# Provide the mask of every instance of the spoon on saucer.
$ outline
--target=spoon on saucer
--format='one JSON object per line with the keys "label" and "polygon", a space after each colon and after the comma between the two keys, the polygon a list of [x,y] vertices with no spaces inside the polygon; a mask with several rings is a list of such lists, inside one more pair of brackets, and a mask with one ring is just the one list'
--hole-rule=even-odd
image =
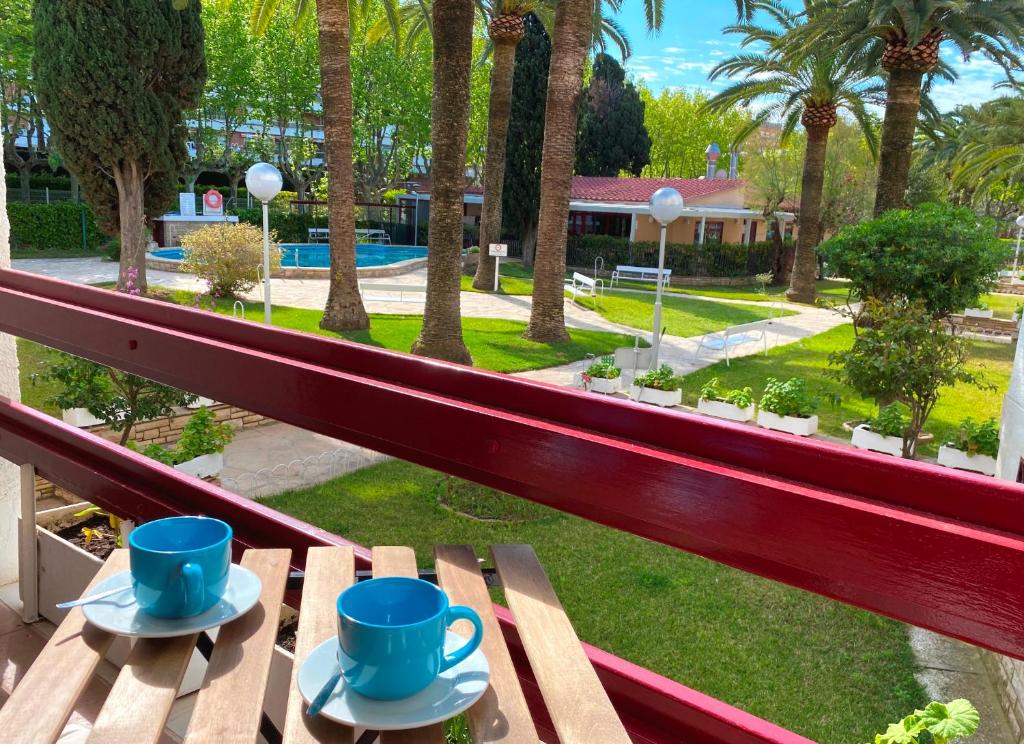
{"label": "spoon on saucer", "polygon": [[55,607],[59,609],[66,609],[83,605],[98,601],[131,589],[130,585],[108,590],[77,599],[56,604]]}
{"label": "spoon on saucer", "polygon": [[317,716],[327,702],[343,676],[340,667],[324,685],[310,704],[307,710],[306,714],[311,717]]}

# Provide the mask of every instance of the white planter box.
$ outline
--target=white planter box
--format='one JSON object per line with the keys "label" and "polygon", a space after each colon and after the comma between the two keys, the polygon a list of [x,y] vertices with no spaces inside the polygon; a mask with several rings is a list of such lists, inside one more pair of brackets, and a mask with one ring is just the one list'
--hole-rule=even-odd
{"label": "white planter box", "polygon": [[611,394],[619,392],[622,380],[621,376],[612,379],[598,378],[591,378],[589,389],[593,392],[604,394]]}
{"label": "white planter box", "polygon": [[755,412],[755,406],[752,404],[744,409],[736,405],[722,401],[700,399],[696,410],[714,417],[740,422],[748,422],[754,419]]}
{"label": "white planter box", "polygon": [[175,469],[198,478],[204,478],[216,476],[223,470],[224,462],[222,453],[213,453],[198,457],[174,466]]}
{"label": "white planter box", "polygon": [[858,448],[892,455],[898,457],[902,456],[903,439],[899,437],[881,435],[874,432],[864,423],[854,428],[851,443]]}
{"label": "white planter box", "polygon": [[643,388],[633,384],[630,388],[630,396],[634,401],[653,404],[662,407],[669,407],[681,405],[682,395],[682,390],[669,391],[665,391],[653,388]]}
{"label": "white planter box", "polygon": [[64,409],[62,412],[62,421],[76,427],[87,427],[105,423],[102,420],[95,417],[85,408],[74,408],[72,409]]}
{"label": "white planter box", "polygon": [[199,396],[201,397],[197,397],[196,401],[190,405],[186,406],[189,410],[196,410],[202,407],[211,407],[217,404],[213,399]]}
{"label": "white planter box", "polygon": [[986,455],[978,454],[972,455],[950,446],[940,446],[937,460],[939,465],[964,470],[981,473],[990,476],[996,475],[996,459]]}
{"label": "white planter box", "polygon": [[968,308],[964,312],[964,317],[983,318],[992,318],[994,311],[990,309]]}
{"label": "white planter box", "polygon": [[762,427],[793,434],[800,436],[809,436],[814,434],[818,427],[818,419],[816,415],[805,418],[788,416],[781,416],[765,410],[759,410],[757,419],[757,423]]}

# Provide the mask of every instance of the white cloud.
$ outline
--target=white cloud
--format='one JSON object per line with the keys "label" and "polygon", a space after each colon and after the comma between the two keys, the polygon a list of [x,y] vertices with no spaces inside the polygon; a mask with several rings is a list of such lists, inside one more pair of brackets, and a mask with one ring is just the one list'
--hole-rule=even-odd
{"label": "white cloud", "polygon": [[655,71],[649,70],[641,71],[636,73],[636,77],[647,82],[651,82],[655,80],[659,77],[659,73]]}
{"label": "white cloud", "polygon": [[685,52],[686,50],[685,48],[675,47],[665,47],[662,51],[668,54],[673,54]]}

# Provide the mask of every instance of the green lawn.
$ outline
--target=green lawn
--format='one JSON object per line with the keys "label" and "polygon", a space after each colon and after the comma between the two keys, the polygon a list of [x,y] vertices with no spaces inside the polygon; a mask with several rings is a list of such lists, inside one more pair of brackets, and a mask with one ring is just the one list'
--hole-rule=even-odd
{"label": "green lawn", "polygon": [[[594,331],[570,329],[570,342],[555,344],[540,344],[521,338],[527,324],[517,321],[498,319],[463,318],[464,339],[477,367],[497,372],[518,372],[565,364],[585,358],[589,353],[598,356],[611,353],[616,347],[633,346],[632,336]],[[352,341],[406,352],[410,350],[422,324],[422,316],[372,315],[370,331],[356,331],[337,334],[319,329],[322,311],[282,306],[273,306],[273,322],[279,326],[330,337],[342,337]],[[249,302],[246,307],[246,319],[263,321],[263,307]],[[172,297],[181,304],[191,304],[193,296],[190,292],[180,291],[171,292]],[[231,315],[232,301],[223,300],[218,303],[218,312]]]}
{"label": "green lawn", "polygon": [[12,248],[11,255],[11,259],[52,259],[67,258],[100,257],[107,255],[107,248],[89,249],[57,249],[53,248],[39,249],[32,248],[20,249]]}
{"label": "green lawn", "polygon": [[57,393],[60,387],[59,383],[46,381],[34,380],[33,375],[45,372],[50,365],[57,352],[50,348],[26,339],[18,338],[17,342],[20,382],[20,390],[23,403],[27,405],[55,416],[60,416],[60,410],[46,403],[48,399]]}
{"label": "green lawn", "polygon": [[[528,543],[534,545],[577,631],[584,640],[823,743],[842,744],[865,741],[926,700],[913,676],[914,664],[904,625],[876,616],[587,521],[490,493],[489,505],[481,487],[469,486],[409,463],[392,461],[356,472],[320,486],[270,497],[265,504],[364,545],[409,545],[415,549],[421,566],[432,565],[432,545],[468,542],[490,563],[487,546],[497,543]],[[489,507],[511,500],[506,522],[482,522],[446,508],[439,501],[452,502],[452,485],[457,495],[469,493],[454,503],[477,516],[494,516]]]}
{"label": "green lawn", "polygon": [[[729,368],[722,362],[688,375],[684,389],[684,403],[696,405],[701,386],[712,377],[718,377],[726,388],[740,388],[750,386],[758,397],[763,389],[765,379],[772,376],[782,379],[801,377],[807,380],[812,391],[820,396],[819,430],[823,433],[849,439],[850,434],[841,428],[844,421],[861,420],[875,413],[875,402],[860,398],[855,391],[826,376],[828,354],[836,350],[849,348],[853,342],[853,326],[845,325],[796,343],[770,350],[768,356],[756,355],[733,360]],[[940,443],[953,434],[961,420],[969,416],[981,421],[990,417],[1000,418],[1002,399],[1008,385],[1014,350],[1013,345],[970,340],[971,359],[969,367],[974,371],[982,373],[986,381],[996,386],[996,390],[983,390],[962,384],[944,390],[924,429],[935,434],[935,440],[920,447],[920,454],[935,456]],[[842,400],[837,407],[828,404],[835,396]]]}
{"label": "green lawn", "polygon": [[[500,280],[500,290],[502,294],[511,295],[531,295],[533,290],[533,269],[525,267],[517,261],[502,261],[499,268]],[[467,292],[482,292],[473,287],[473,276],[462,275],[461,280],[461,290]]]}
{"label": "green lawn", "polygon": [[992,293],[984,296],[983,301],[987,308],[992,309],[996,318],[1010,319],[1019,305],[1024,305],[1024,295],[1013,295]]}
{"label": "green lawn", "polygon": [[[664,296],[663,301],[663,324],[667,326],[669,335],[685,337],[723,329],[729,326],[760,320],[769,317],[771,311],[770,307],[712,302],[677,296]],[[576,299],[579,304],[597,312],[610,321],[639,329],[650,329],[652,321],[655,296],[650,294],[620,291],[608,291],[600,300],[582,297]],[[794,313],[786,311],[787,316]]]}

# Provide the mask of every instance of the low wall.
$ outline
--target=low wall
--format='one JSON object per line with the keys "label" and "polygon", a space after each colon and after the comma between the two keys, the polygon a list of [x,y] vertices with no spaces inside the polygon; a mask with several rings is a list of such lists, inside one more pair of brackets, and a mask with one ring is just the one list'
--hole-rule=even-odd
{"label": "low wall", "polygon": [[[1024,452],[1024,344],[1024,339],[1018,339],[1008,390],[1004,398],[1000,434],[1000,448],[997,463],[997,477],[1015,482]],[[991,652],[982,650],[981,654],[988,674],[997,691],[1001,706],[1006,713],[1016,741],[1024,741],[1024,662]]]}
{"label": "low wall", "polygon": [[[143,446],[153,444],[168,446],[178,442],[187,423],[194,411],[187,409],[178,409],[175,415],[168,417],[137,423],[133,429],[133,439]],[[251,428],[274,423],[274,420],[228,404],[216,404],[208,407],[218,422],[226,423],[238,430]],[[78,500],[44,479],[36,477],[36,501],[52,497],[75,501]],[[120,441],[121,434],[113,431],[105,424],[82,428],[94,434],[114,442]]]}
{"label": "low wall", "polygon": [[[427,263],[427,258],[416,258],[382,266],[357,268],[357,277],[361,279],[382,278],[398,276],[425,267]],[[273,271],[271,276],[276,278],[297,279],[319,279],[328,280],[330,268],[289,267],[282,267]],[[180,261],[158,258],[147,256],[146,263],[148,269],[179,273],[183,273]]]}

